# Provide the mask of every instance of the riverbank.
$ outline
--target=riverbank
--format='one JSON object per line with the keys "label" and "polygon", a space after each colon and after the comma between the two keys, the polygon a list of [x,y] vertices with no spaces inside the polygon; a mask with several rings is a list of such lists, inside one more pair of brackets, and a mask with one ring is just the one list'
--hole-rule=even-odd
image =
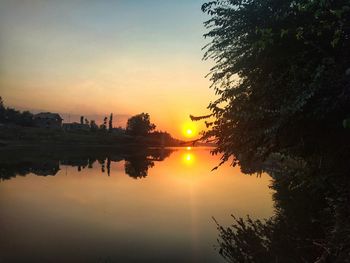
{"label": "riverbank", "polygon": [[65,131],[58,129],[45,129],[34,127],[23,127],[14,125],[12,126],[4,126],[0,127],[0,147],[19,147],[26,146],[49,145],[72,146],[92,146],[96,147],[101,146],[145,146],[149,147],[154,146],[184,146],[186,142],[172,138],[173,137],[160,133],[151,133],[145,136],[133,136],[122,133],[117,133],[81,131]]}

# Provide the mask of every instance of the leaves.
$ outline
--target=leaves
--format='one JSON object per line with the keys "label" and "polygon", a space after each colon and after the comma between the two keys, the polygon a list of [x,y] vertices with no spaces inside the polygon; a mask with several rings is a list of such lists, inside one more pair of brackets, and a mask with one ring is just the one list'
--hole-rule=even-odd
{"label": "leaves", "polygon": [[126,132],[131,135],[139,135],[143,136],[154,130],[156,128],[155,124],[151,123],[150,120],[150,115],[147,113],[140,113],[142,114],[135,115],[128,119],[127,123]]}
{"label": "leaves", "polygon": [[[210,130],[204,134],[204,138],[214,137],[217,144],[215,154],[222,154],[224,161],[233,156],[235,162],[250,164],[254,162],[263,160],[273,152],[295,153],[310,143],[314,144],[316,140],[322,141],[327,131],[339,129],[340,123],[348,116],[350,103],[349,78],[344,73],[348,69],[350,38],[350,12],[347,1],[332,2],[328,1],[280,1],[276,0],[262,1],[257,0],[237,1],[212,1],[202,6],[203,11],[210,15],[210,19],[205,23],[208,31],[204,36],[212,41],[205,48],[204,59],[212,59],[215,63],[208,76],[212,83],[212,87],[219,98],[207,106],[215,120],[210,123]],[[204,118],[200,117],[193,120],[201,120]]]}

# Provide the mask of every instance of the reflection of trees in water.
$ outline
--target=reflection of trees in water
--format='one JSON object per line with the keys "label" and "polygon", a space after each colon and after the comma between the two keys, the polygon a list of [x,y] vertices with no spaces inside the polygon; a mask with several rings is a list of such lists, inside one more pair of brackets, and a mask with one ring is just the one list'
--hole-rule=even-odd
{"label": "reflection of trees in water", "polygon": [[28,152],[24,151],[6,152],[0,153],[0,179],[9,179],[17,176],[18,175],[24,176],[30,173],[38,175],[55,175],[60,169],[60,165],[76,167],[78,172],[79,172],[86,168],[91,169],[96,164],[100,165],[102,173],[106,173],[109,177],[111,173],[111,166],[112,162],[117,162],[125,160],[125,173],[134,178],[141,178],[146,177],[148,173],[148,169],[154,166],[154,162],[163,160],[169,156],[173,150],[169,149],[140,149],[139,151],[133,150],[128,151],[124,149],[116,151],[106,150],[95,150],[70,152],[69,149],[64,149],[60,151],[55,151],[54,155],[34,149]]}
{"label": "reflection of trees in water", "polygon": [[136,156],[138,157],[128,158],[125,161],[125,173],[129,175],[131,177],[136,179],[141,178],[147,177],[148,173],[148,169],[153,167],[154,166],[154,162],[150,160],[147,159],[147,156]]}
{"label": "reflection of trees in water", "polygon": [[57,173],[60,169],[58,160],[44,160],[42,161],[24,161],[16,162],[15,164],[7,163],[1,163],[0,166],[0,179],[4,179],[3,180],[12,178],[17,176],[15,175],[24,176],[28,174],[31,173],[41,176],[56,175]]}
{"label": "reflection of trees in water", "polygon": [[350,186],[349,180],[345,176],[334,178],[329,176],[339,173],[345,175],[349,173],[349,169],[341,170],[329,170],[336,169],[334,165],[318,167],[306,166],[295,167],[279,165],[280,167],[268,168],[269,172],[273,176],[272,188],[276,191],[273,196],[276,211],[274,216],[265,221],[237,218],[233,219],[233,223],[229,228],[218,225],[219,235],[219,246],[220,252],[228,262],[350,262]]}
{"label": "reflection of trees in water", "polygon": [[148,173],[148,169],[153,167],[155,165],[155,161],[162,161],[166,158],[171,154],[172,150],[166,149],[152,149],[151,151],[147,152],[143,152],[136,155],[133,155],[125,158],[125,173],[127,174],[134,179],[143,178],[147,177]]}
{"label": "reflection of trees in water", "polygon": [[37,163],[33,163],[30,170],[33,173],[37,175],[47,176],[48,175],[56,175],[57,173],[60,169],[58,160],[46,160],[48,161]]}

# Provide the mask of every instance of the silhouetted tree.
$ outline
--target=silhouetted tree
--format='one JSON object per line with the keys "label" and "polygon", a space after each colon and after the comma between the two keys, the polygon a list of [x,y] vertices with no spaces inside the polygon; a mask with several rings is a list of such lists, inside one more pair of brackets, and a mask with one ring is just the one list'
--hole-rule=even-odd
{"label": "silhouetted tree", "polygon": [[96,120],[91,120],[90,123],[90,130],[93,131],[97,131],[98,129],[98,127],[95,121]]}
{"label": "silhouetted tree", "polygon": [[126,132],[131,135],[139,135],[144,136],[155,129],[156,126],[150,122],[150,117],[148,113],[142,113],[137,115],[136,115],[128,119],[127,123]]}
{"label": "silhouetted tree", "polygon": [[[308,148],[303,153],[311,154],[320,150],[324,142],[330,142],[329,138],[347,138],[348,131],[342,127],[343,120],[350,117],[350,51],[350,13],[349,2],[345,0],[335,1],[274,0],[266,1],[257,0],[245,1],[227,0],[208,1],[201,9],[212,17],[205,24],[210,31],[204,36],[212,39],[203,58],[212,59],[217,63],[210,72],[212,84],[219,98],[209,105],[212,119],[208,124],[210,128],[203,138],[214,138],[217,145],[215,152],[223,154],[222,161],[226,161],[233,156],[233,165],[244,159],[251,162],[263,160],[272,153],[296,154],[301,149]],[[338,139],[338,147],[344,147],[345,143]]]}
{"label": "silhouetted tree", "polygon": [[84,116],[81,116],[80,119],[80,124],[84,124]]}
{"label": "silhouetted tree", "polygon": [[33,115],[31,112],[27,111],[23,111],[20,115],[19,117],[18,124],[22,126],[34,126],[34,122]]}
{"label": "silhouetted tree", "polygon": [[113,113],[110,114],[108,129],[109,132],[112,132],[113,126]]}
{"label": "silhouetted tree", "polygon": [[105,131],[107,130],[107,119],[108,121],[107,117],[104,117],[103,124],[100,125],[100,130]]}
{"label": "silhouetted tree", "polygon": [[5,122],[5,111],[6,111],[2,97],[0,95],[0,122]]}
{"label": "silhouetted tree", "polygon": [[88,125],[89,125],[89,122],[87,118],[85,118],[85,124]]}
{"label": "silhouetted tree", "polygon": [[5,123],[10,123],[15,124],[21,126],[34,126],[33,114],[28,111],[25,111],[21,112],[13,108],[5,107],[4,103],[1,97],[0,98],[0,122]]}

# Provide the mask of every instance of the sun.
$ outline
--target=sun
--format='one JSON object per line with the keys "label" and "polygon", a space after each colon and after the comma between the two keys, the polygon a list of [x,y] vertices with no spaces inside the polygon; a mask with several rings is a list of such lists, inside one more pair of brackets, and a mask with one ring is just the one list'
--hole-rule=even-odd
{"label": "sun", "polygon": [[194,137],[195,135],[196,137],[196,130],[197,130],[195,125],[191,122],[186,122],[188,123],[184,123],[182,127],[182,131],[185,137],[190,138]]}
{"label": "sun", "polygon": [[187,135],[190,136],[194,133],[193,132],[191,129],[187,129],[186,132]]}

